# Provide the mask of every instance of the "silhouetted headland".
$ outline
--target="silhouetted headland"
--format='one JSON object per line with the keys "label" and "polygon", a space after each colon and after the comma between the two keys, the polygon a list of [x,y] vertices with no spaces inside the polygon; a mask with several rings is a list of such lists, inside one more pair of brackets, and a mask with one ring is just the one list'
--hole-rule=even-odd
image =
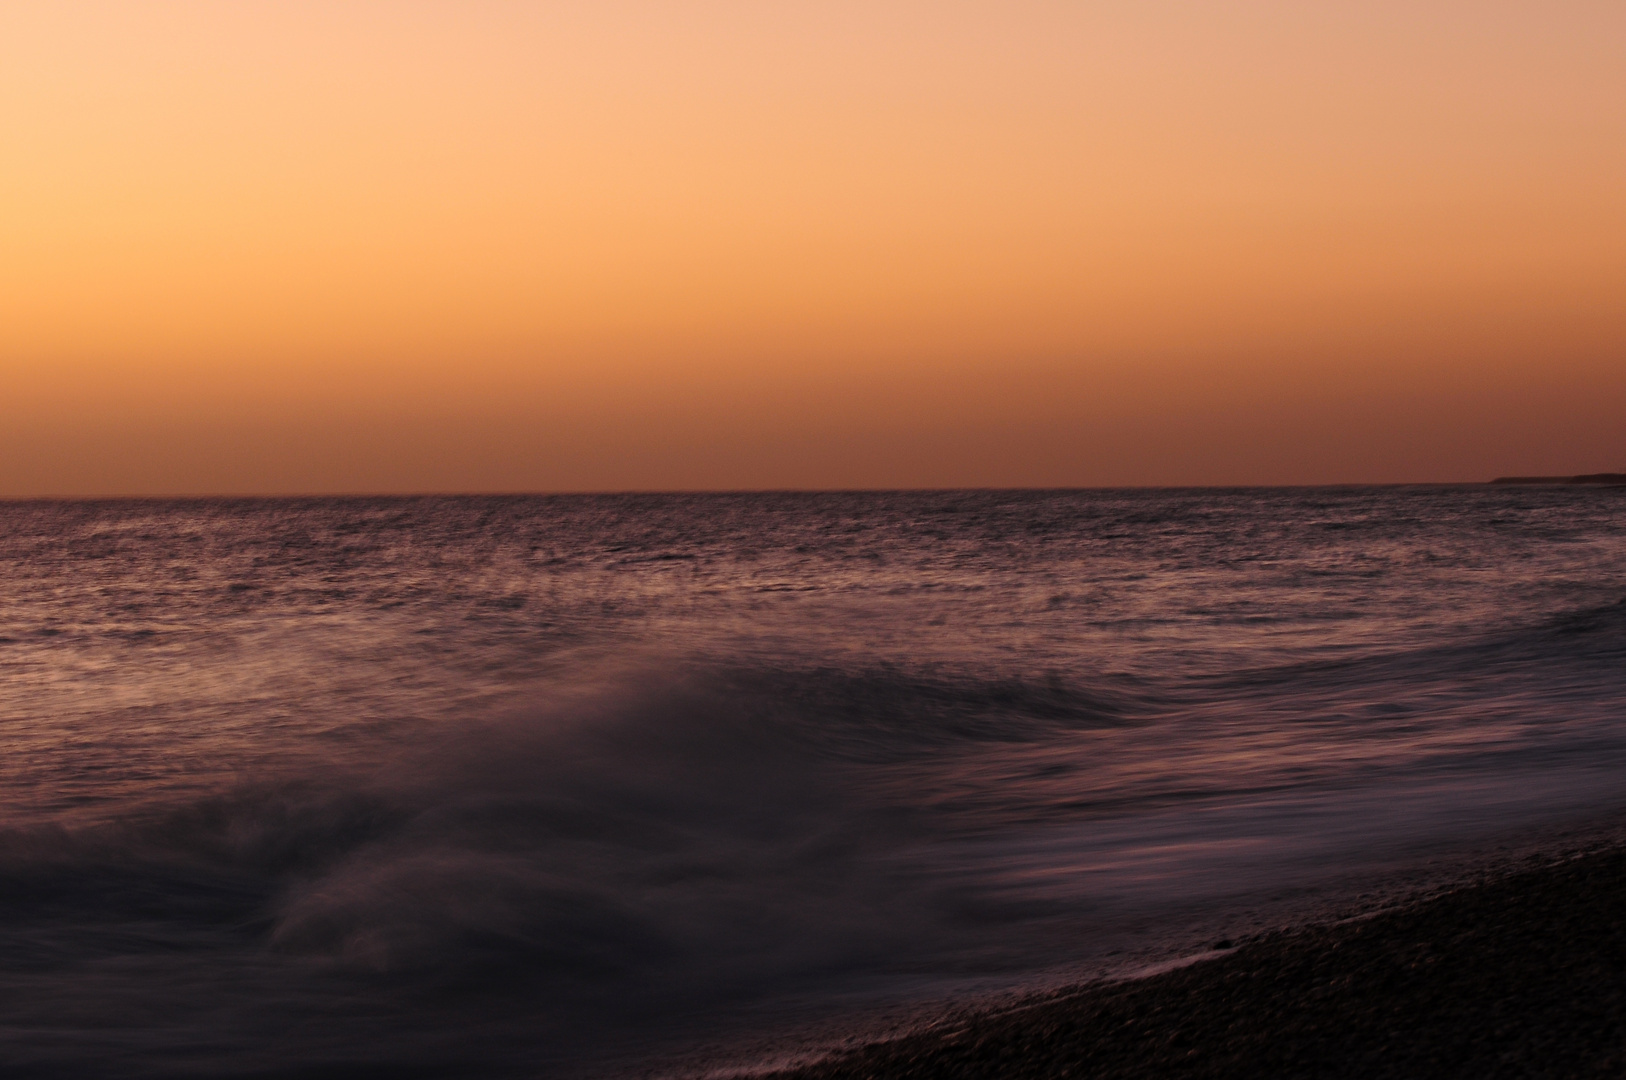
{"label": "silhouetted headland", "polygon": [[1583,485],[1626,485],[1626,473],[1597,473],[1569,476],[1517,476],[1499,477],[1489,482],[1493,484],[1505,485],[1528,484]]}

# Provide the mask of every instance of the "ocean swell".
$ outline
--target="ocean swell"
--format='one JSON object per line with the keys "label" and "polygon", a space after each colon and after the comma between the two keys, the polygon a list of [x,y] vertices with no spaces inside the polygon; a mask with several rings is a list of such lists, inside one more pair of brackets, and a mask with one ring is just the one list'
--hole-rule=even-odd
{"label": "ocean swell", "polygon": [[[12,1071],[144,1076],[304,1073],[315,1068],[533,1075],[577,1066],[614,1044],[644,1045],[759,1012],[933,994],[1106,964],[1110,954],[1294,891],[1308,894],[1397,861],[1547,821],[1607,812],[1621,802],[1626,753],[1626,602],[1588,603],[1379,640],[1331,635],[1306,648],[1230,647],[1250,622],[1227,610],[1200,649],[1183,652],[1159,634],[1197,635],[1174,605],[1136,622],[1113,649],[994,649],[900,656],[832,647],[828,608],[737,648],[746,631],[701,638],[685,653],[644,625],[574,654],[549,637],[547,661],[512,660],[532,640],[515,629],[540,603],[479,603],[464,640],[447,630],[443,672],[354,646],[359,656],[310,725],[291,715],[283,756],[246,754],[257,726],[146,694],[135,711],[75,718],[60,743],[138,716],[140,737],[205,758],[227,726],[237,739],[220,764],[159,786],[107,785],[97,796],[16,815],[0,833],[0,953],[13,993],[0,1009]],[[999,615],[1023,634],[1052,633],[1067,605],[1013,603]],[[399,700],[370,690],[393,679],[443,695],[421,714],[382,715]],[[253,638],[268,651],[298,642],[263,678],[303,665],[317,648],[295,631]],[[470,691],[490,654],[498,682],[503,694]],[[29,752],[48,766],[55,743],[27,732]],[[94,788],[85,753],[62,774]]]}

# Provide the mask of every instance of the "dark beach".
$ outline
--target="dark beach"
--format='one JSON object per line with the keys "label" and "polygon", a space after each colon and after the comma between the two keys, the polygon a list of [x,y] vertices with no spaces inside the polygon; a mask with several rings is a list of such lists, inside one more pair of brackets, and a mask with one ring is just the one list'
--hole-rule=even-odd
{"label": "dark beach", "polygon": [[1391,1076],[1524,1077],[1619,1076],[1626,1070],[1626,848],[1561,851],[1527,861],[1520,867],[1358,918],[1259,936],[1205,961],[1131,982],[1097,983],[991,1013],[967,1016],[779,1075],[785,1080],[834,1080],[838,1078]]}

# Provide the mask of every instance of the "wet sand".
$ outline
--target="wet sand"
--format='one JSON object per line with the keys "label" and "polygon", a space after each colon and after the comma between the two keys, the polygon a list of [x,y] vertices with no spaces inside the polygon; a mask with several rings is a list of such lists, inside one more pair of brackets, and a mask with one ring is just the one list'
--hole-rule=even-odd
{"label": "wet sand", "polygon": [[779,1075],[786,1080],[967,1077],[1565,1077],[1626,1075],[1626,849],[1615,847],[1578,855],[1550,856],[1544,864],[1462,886],[1359,919],[1269,934],[1216,951],[1215,958],[1132,982],[1100,983],[869,1046]]}

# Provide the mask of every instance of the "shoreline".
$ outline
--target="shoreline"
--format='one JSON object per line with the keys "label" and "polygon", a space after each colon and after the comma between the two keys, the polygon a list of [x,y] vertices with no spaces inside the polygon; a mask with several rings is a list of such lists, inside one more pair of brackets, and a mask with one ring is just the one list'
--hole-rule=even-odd
{"label": "shoreline", "polygon": [[1626,839],[1614,822],[1541,852],[1487,859],[1451,884],[1429,886],[1336,917],[1265,931],[1137,972],[1031,995],[1014,1002],[942,1009],[934,1022],[780,1069],[749,1071],[776,1080],[1065,1076],[1120,1077],[1617,1075],[1626,1072]]}
{"label": "shoreline", "polygon": [[1604,486],[1626,486],[1626,473],[1594,473],[1564,476],[1546,475],[1511,476],[1498,477],[1487,482],[1491,485]]}

